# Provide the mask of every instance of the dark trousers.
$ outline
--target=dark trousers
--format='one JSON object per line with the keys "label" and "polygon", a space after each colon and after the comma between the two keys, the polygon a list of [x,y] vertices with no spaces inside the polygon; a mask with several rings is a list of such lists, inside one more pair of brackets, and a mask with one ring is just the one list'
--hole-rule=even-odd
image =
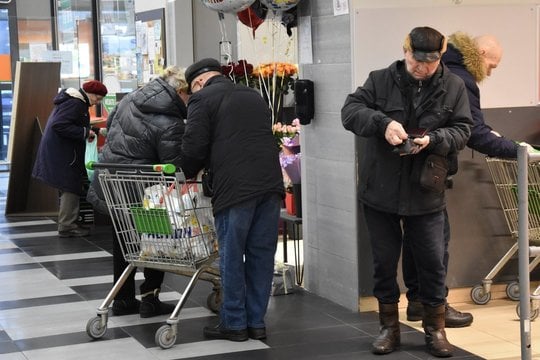
{"label": "dark trousers", "polygon": [[[405,236],[403,245],[402,262],[402,270],[404,282],[407,289],[407,299],[410,301],[419,301],[419,285],[417,271],[412,252],[409,245],[409,241]],[[444,213],[444,256],[443,261],[446,274],[448,273],[449,254],[448,249],[450,238],[450,226],[447,212],[445,208]],[[445,295],[448,296],[448,288],[445,286]]]}
{"label": "dark trousers", "polygon": [[[114,283],[116,283],[121,276],[123,272],[128,265],[124,258],[117,235],[113,227],[113,269]],[[148,268],[144,268],[144,275],[145,279],[140,288],[140,293],[143,294],[153,291],[155,289],[160,288],[164,278],[164,273],[161,271]],[[135,299],[135,277],[136,269],[130,275],[115,297],[116,300],[123,300],[130,301]]]}
{"label": "dark trousers", "polygon": [[445,281],[446,273],[444,265],[444,210],[429,214],[414,216],[402,216],[395,214],[378,211],[364,204],[364,212],[372,247],[374,266],[374,295],[380,303],[392,304],[399,301],[400,291],[397,281],[397,269],[404,238],[410,239],[408,243],[414,256],[414,262],[417,270],[419,286],[418,292],[420,302],[435,307],[445,303]]}

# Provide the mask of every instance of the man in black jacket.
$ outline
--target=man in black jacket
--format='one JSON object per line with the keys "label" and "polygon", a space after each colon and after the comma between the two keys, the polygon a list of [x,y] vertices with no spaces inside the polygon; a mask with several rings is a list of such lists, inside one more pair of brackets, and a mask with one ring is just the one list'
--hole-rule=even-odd
{"label": "man in black jacket", "polygon": [[[426,345],[431,354],[438,357],[452,356],[452,348],[445,335],[445,297],[444,238],[443,234],[445,201],[444,182],[448,156],[463,149],[470,135],[471,115],[464,83],[439,61],[446,48],[446,38],[436,30],[428,27],[416,27],[407,35],[403,48],[405,60],[392,63],[388,68],[371,72],[364,85],[348,96],[342,109],[342,123],[346,129],[363,138],[365,145],[358,173],[359,181],[358,193],[371,242],[374,262],[374,295],[379,303],[380,334],[371,347],[374,354],[387,354],[400,347],[400,335],[398,305],[400,290],[396,279],[398,263],[404,237],[409,239],[419,277],[419,297],[424,309],[423,318]],[[428,176],[431,170],[439,169],[439,162],[441,172]]]}
{"label": "man in black jacket", "polygon": [[223,294],[219,324],[214,327],[205,327],[204,333],[207,338],[241,341],[266,338],[266,332],[264,319],[270,295],[274,264],[274,257],[277,244],[279,215],[284,192],[284,188],[277,147],[272,132],[271,114],[267,104],[257,91],[240,84],[234,84],[228,79],[221,75],[221,66],[217,60],[207,58],[192,64],[186,71],[186,79],[193,93],[188,104],[188,115],[182,147],[184,158],[183,169],[187,177],[194,177],[205,165],[212,175],[212,201],[219,246],[221,279]]}
{"label": "man in black jacket", "polygon": [[[484,117],[480,105],[480,91],[477,84],[486,79],[501,61],[503,50],[498,40],[492,35],[484,35],[473,38],[462,32],[457,32],[449,36],[448,49],[442,57],[443,63],[449,68],[451,72],[459,76],[464,82],[466,86],[473,120],[473,126],[471,130],[471,135],[467,143],[468,147],[491,157],[516,158],[518,143],[502,136],[485,123]],[[423,306],[418,300],[418,285],[417,273],[411,253],[406,240],[404,244],[402,266],[405,285],[408,287],[407,295],[408,300],[407,315],[407,321],[418,321],[422,319],[423,313]],[[459,312],[447,304],[446,309],[446,327],[456,328],[469,326],[473,320],[472,314]],[[445,268],[448,269],[448,243],[450,239],[450,229],[447,214],[445,214]]]}

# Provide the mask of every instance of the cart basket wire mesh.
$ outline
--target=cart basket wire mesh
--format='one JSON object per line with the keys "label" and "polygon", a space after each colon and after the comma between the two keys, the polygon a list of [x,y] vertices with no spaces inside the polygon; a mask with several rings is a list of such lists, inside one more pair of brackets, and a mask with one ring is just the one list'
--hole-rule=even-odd
{"label": "cart basket wire mesh", "polygon": [[[495,186],[506,221],[513,238],[518,239],[518,199],[517,176],[518,171],[517,160],[511,159],[491,158],[487,157],[487,162],[490,173]],[[529,240],[531,243],[540,244],[540,162],[533,162],[528,165],[528,209],[529,231]]]}
{"label": "cart basket wire mesh", "polygon": [[99,172],[99,179],[112,220],[125,260],[138,266],[174,271],[174,267],[186,267],[195,269],[217,254],[217,238],[215,234],[212,210],[210,200],[202,195],[201,183],[186,181],[182,172],[171,175],[165,175],[161,173],[121,171],[112,172],[105,170]]}

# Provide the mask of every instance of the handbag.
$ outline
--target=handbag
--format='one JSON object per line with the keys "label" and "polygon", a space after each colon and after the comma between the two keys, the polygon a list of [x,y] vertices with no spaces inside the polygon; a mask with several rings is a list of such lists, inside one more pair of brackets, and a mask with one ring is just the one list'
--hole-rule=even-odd
{"label": "handbag", "polygon": [[212,197],[213,195],[213,188],[212,183],[213,179],[213,175],[209,169],[205,168],[201,176],[201,182],[203,191],[203,195],[207,197]]}
{"label": "handbag", "polygon": [[443,156],[435,154],[431,154],[427,156],[427,157],[423,165],[420,176],[420,185],[424,188],[431,191],[438,193],[442,193],[446,188],[446,180],[448,173],[448,160]]}

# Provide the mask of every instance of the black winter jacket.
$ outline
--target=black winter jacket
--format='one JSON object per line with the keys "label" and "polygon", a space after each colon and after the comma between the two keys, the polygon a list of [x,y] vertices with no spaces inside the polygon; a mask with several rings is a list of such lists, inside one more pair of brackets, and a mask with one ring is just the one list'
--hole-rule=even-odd
{"label": "black winter jacket", "polygon": [[[427,156],[431,153],[447,156],[464,148],[470,134],[470,128],[472,121],[464,84],[459,78],[442,65],[428,82],[421,90],[427,94],[416,109],[412,109],[408,100],[408,94],[411,90],[403,61],[397,61],[388,68],[371,72],[364,85],[348,96],[342,109],[342,122],[344,127],[359,136],[365,138],[365,147],[361,154],[359,173],[359,200],[377,210],[406,216],[428,214],[445,208],[445,193],[437,193],[423,188],[419,183],[420,173]],[[387,125],[393,120],[400,122],[406,128],[425,128],[431,139],[428,147],[416,155],[400,156],[393,151],[394,147],[387,142],[384,135]]]}
{"label": "black winter jacket", "polygon": [[89,134],[90,124],[89,108],[90,102],[85,92],[80,89],[69,88],[61,91],[54,99],[55,106],[47,122],[38,150],[32,173],[33,177],[59,190],[83,195],[83,178],[87,176],[84,163],[85,158],[86,140]]}
{"label": "black winter jacket", "polygon": [[[184,121],[187,111],[184,103],[172,87],[159,77],[144,86],[126,95],[110,113],[107,122],[108,131],[105,143],[99,157],[100,162],[127,164],[146,164],[171,163],[181,169],[182,165],[181,145],[185,126]],[[87,198],[97,211],[108,214],[103,195],[98,179],[99,171],[96,171]]]}
{"label": "black winter jacket", "polygon": [[193,177],[208,163],[213,176],[214,195],[212,199],[214,213],[267,193],[277,193],[284,197],[284,185],[278,156],[279,150],[273,135],[270,111],[267,104],[256,90],[242,85],[234,84],[225,77],[218,75],[209,79],[203,88],[191,96],[188,105],[188,117],[182,146],[184,157],[184,171],[188,177]]}
{"label": "black winter jacket", "polygon": [[443,55],[442,60],[450,71],[462,78],[466,85],[472,116],[474,124],[471,130],[471,135],[469,140],[467,146],[488,156],[508,158],[516,158],[518,145],[516,142],[492,133],[492,128],[486,124],[484,118],[480,105],[480,91],[477,83],[481,82],[486,76],[482,59],[478,49],[474,43],[473,39],[462,33],[458,33],[450,36],[447,52]]}

